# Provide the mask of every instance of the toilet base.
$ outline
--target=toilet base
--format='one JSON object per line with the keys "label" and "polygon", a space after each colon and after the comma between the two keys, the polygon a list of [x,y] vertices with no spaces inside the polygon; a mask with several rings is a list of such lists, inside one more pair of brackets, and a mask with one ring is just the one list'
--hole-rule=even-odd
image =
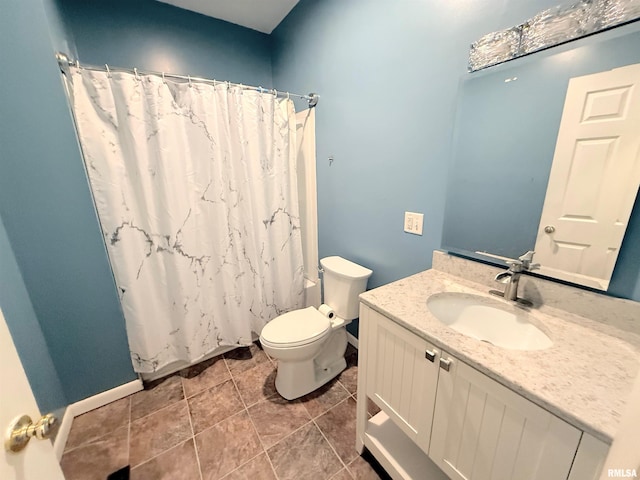
{"label": "toilet base", "polygon": [[294,363],[287,363],[283,362],[279,363],[275,383],[276,389],[281,396],[288,400],[293,400],[312,392],[328,382],[334,378],[346,368],[346,362],[343,357],[332,365],[324,369],[317,369],[313,361]]}
{"label": "toilet base", "polygon": [[281,396],[288,400],[293,400],[314,391],[334,378],[346,368],[346,362],[344,355],[346,348],[346,329],[342,327],[332,333],[319,355],[314,358],[303,361],[287,361],[279,360],[275,382],[276,389]]}

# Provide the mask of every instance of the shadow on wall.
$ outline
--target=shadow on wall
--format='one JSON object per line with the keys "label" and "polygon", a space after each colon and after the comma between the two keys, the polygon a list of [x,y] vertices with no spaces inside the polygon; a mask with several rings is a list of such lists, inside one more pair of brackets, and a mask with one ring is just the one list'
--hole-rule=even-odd
{"label": "shadow on wall", "polygon": [[[67,403],[59,378],[54,366],[46,343],[21,275],[3,224],[0,220],[0,306],[18,353],[24,369],[41,412],[47,412],[65,407]],[[6,385],[2,388],[10,388]]]}

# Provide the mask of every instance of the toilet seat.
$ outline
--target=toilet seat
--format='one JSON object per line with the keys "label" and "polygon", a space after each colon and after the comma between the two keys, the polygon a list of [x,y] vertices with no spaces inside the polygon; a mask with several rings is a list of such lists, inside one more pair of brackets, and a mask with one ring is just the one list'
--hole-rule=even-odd
{"label": "toilet seat", "polygon": [[275,348],[284,348],[295,347],[309,344],[321,339],[330,333],[331,329],[331,323],[329,319],[323,315],[315,307],[308,307],[308,308],[296,310],[286,313],[268,322],[262,330],[260,337],[261,342]]}

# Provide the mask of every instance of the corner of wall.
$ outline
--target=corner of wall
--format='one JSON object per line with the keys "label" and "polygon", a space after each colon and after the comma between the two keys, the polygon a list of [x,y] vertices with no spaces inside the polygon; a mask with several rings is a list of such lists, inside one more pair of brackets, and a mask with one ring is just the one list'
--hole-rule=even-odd
{"label": "corner of wall", "polygon": [[61,52],[69,55],[73,58],[77,58],[77,52],[74,39],[72,33],[65,20],[63,6],[59,0],[42,0],[49,29],[49,33],[52,45],[55,52]]}
{"label": "corner of wall", "polygon": [[58,373],[55,367],[42,331],[39,324],[3,224],[0,217],[0,286],[0,305],[17,351],[30,384],[37,403],[42,413],[66,407],[67,402]]}
{"label": "corner of wall", "polygon": [[[31,370],[25,365],[33,389],[37,391],[36,381],[42,381],[44,394],[36,395],[37,400],[51,402],[53,392],[62,399],[50,408],[56,408],[121,384],[135,378],[129,355],[123,319],[104,248],[68,107],[54,55],[54,47],[64,47],[67,37],[54,0],[24,0],[3,4],[0,20],[0,43],[13,46],[0,51],[0,62],[11,67],[0,71],[0,103],[3,114],[0,120],[0,210],[7,239],[14,251],[8,260],[16,265],[14,278],[21,277],[23,300],[15,306],[14,327],[28,317],[31,332],[39,332],[38,346],[26,341],[19,350],[26,365],[34,355],[40,359]],[[58,386],[47,385],[47,373],[59,379]],[[41,373],[38,362],[47,367]],[[30,338],[30,331],[23,338]]]}

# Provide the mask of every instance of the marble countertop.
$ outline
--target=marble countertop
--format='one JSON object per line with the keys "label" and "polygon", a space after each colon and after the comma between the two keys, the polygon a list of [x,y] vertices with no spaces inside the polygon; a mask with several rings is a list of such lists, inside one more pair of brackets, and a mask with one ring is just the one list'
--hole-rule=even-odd
{"label": "marble countertop", "polygon": [[489,294],[486,286],[437,270],[428,270],[423,272],[366,292],[359,296],[362,302],[514,391],[580,429],[610,444],[618,429],[621,418],[640,366],[640,335],[614,331],[610,328],[599,328],[593,320],[552,307],[542,306],[526,310],[536,319],[536,325],[552,339],[554,345],[548,349],[535,351],[519,351],[500,348],[460,334],[437,320],[427,307],[426,300],[430,295],[440,292],[460,292],[486,296],[501,302],[510,303]]}

